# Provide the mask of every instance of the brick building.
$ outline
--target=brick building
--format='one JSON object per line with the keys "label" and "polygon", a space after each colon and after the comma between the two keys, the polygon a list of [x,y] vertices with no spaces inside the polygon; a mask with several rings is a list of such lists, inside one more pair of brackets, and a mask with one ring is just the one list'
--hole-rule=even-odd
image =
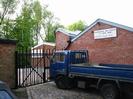
{"label": "brick building", "polygon": [[89,51],[89,59],[91,63],[104,63],[123,64],[133,64],[133,28],[129,27],[119,24],[101,19],[97,19],[96,21],[89,26],[83,31],[76,35],[71,38],[69,35],[65,35],[70,33],[67,32],[63,33],[65,31],[59,31],[61,30],[56,31],[56,49],[58,50],[62,49],[73,50],[80,50],[85,49]]}
{"label": "brick building", "polygon": [[78,35],[80,31],[76,31],[74,32],[63,29],[60,28],[56,30],[56,50],[67,49],[67,48],[69,45],[72,39]]}
{"label": "brick building", "polygon": [[0,81],[2,81],[6,82],[9,86],[11,88],[15,88],[16,86],[16,77],[15,72],[16,74],[15,70],[16,72],[15,65],[15,55],[16,45],[16,41],[12,40],[2,39],[0,39]]}
{"label": "brick building", "polygon": [[[43,67],[45,64],[45,66],[49,66],[49,60],[50,59],[46,58],[50,56],[51,53],[52,55],[53,50],[55,50],[55,43],[52,43],[47,42],[40,44],[33,47],[32,50],[32,66],[35,67]],[[50,54],[48,55],[46,55],[48,56],[44,58],[43,54],[45,54],[43,53]],[[44,60],[45,58],[45,62],[44,64]]]}

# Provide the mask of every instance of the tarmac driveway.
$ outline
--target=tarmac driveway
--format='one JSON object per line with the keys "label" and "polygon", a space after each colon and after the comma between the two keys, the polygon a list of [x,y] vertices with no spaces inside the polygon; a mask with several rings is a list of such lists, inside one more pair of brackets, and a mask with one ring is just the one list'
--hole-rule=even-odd
{"label": "tarmac driveway", "polygon": [[56,83],[50,82],[48,83],[46,83],[34,86],[27,87],[27,91],[28,95],[29,98],[27,99],[102,99],[102,97],[97,93],[99,92],[94,89],[85,90],[76,88],[77,89],[70,90],[66,90],[58,89],[55,84]]}

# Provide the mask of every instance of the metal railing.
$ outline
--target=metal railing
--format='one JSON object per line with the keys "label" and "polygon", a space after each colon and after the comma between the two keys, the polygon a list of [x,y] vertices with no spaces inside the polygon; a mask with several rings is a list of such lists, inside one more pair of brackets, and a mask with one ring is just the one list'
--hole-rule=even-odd
{"label": "metal railing", "polygon": [[34,49],[30,50],[26,49],[18,49],[20,50],[16,51],[16,87],[23,87],[39,84],[44,83],[50,81],[50,70],[49,72],[50,64],[50,60],[53,54],[54,50],[48,49]]}

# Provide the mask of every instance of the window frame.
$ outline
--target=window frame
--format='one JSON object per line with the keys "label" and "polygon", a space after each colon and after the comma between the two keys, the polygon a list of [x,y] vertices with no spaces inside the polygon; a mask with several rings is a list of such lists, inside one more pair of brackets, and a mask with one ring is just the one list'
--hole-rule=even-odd
{"label": "window frame", "polygon": [[[53,60],[53,63],[58,63],[56,62],[60,63],[64,63],[65,61],[65,57],[66,57],[64,53],[55,53],[52,60]],[[59,58],[57,61],[57,58],[54,58],[57,56],[58,54],[58,56],[63,55],[63,59],[62,62]]]}

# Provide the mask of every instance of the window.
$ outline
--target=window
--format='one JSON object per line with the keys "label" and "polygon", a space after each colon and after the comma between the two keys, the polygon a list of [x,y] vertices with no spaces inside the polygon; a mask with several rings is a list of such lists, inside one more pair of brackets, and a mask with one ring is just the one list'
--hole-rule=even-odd
{"label": "window", "polygon": [[5,91],[0,91],[0,99],[14,99]]}
{"label": "window", "polygon": [[75,59],[79,59],[86,58],[85,53],[75,53]]}
{"label": "window", "polygon": [[65,58],[65,55],[63,54],[57,54],[59,53],[55,54],[55,56],[53,58],[53,62],[64,62]]}
{"label": "window", "polygon": [[75,53],[75,59],[80,59],[81,58],[81,54],[79,53]]}
{"label": "window", "polygon": [[73,52],[75,53],[71,54],[71,58],[70,62],[71,64],[75,64],[86,63],[87,61],[87,59],[86,52]]}

